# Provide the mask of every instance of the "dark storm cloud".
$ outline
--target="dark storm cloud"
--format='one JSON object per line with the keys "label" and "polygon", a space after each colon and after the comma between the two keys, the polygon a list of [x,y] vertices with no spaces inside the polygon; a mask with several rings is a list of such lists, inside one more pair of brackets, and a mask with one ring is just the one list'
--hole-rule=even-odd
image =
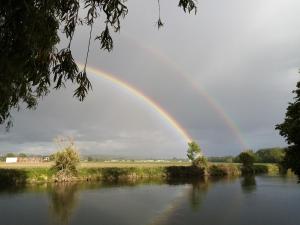
{"label": "dark storm cloud", "polygon": [[[206,154],[215,155],[236,154],[243,148],[240,144],[236,133],[219,114],[224,113],[232,119],[249,148],[256,148],[285,145],[284,141],[274,129],[275,124],[282,121],[288,101],[292,99],[292,92],[298,79],[297,71],[300,64],[300,32],[298,28],[300,24],[300,16],[297,10],[300,6],[300,2],[296,0],[265,0],[243,1],[233,0],[227,1],[205,0],[200,2],[197,15],[186,15],[176,6],[167,1],[161,1],[162,19],[166,26],[158,31],[154,25],[156,18],[157,6],[154,1],[129,1],[129,16],[124,20],[120,33],[114,34],[115,48],[111,53],[101,51],[97,42],[92,44],[89,61],[89,65],[102,69],[131,84],[153,99],[174,116],[177,120],[200,144]],[[43,100],[36,111],[23,111],[15,114],[15,127],[8,133],[2,132],[0,136],[0,152],[16,151],[49,152],[55,148],[52,141],[56,135],[70,135],[74,136],[82,152],[87,154],[94,153],[147,157],[184,157],[186,146],[178,134],[158,115],[148,106],[122,88],[100,78],[91,76],[93,90],[83,104],[72,98],[72,89],[54,92]],[[88,28],[80,28],[76,33],[71,49],[77,61],[83,62],[88,40]],[[198,87],[204,89],[222,108],[224,112],[217,112],[206,98],[197,91]],[[101,25],[97,24],[94,33],[101,31]],[[66,43],[62,40],[61,47]]]}

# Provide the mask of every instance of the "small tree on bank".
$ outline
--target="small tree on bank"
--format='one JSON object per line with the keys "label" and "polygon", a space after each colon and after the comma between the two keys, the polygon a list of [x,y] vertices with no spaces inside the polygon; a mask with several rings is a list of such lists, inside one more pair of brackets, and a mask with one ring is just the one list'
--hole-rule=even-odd
{"label": "small tree on bank", "polygon": [[193,162],[196,158],[197,157],[201,155],[202,155],[201,152],[201,150],[198,144],[194,141],[193,141],[189,143],[188,142],[188,146],[187,155],[188,159],[192,161]]}
{"label": "small tree on bank", "polygon": [[59,138],[56,141],[60,147],[60,151],[54,154],[54,158],[55,164],[53,167],[57,172],[57,178],[60,180],[69,180],[70,177],[72,177],[77,174],[77,166],[80,161],[79,153],[78,152],[73,140],[70,138],[67,139]]}
{"label": "small tree on bank", "polygon": [[187,156],[190,161],[191,161],[193,166],[200,167],[207,167],[207,161],[205,157],[203,155],[201,149],[198,144],[194,141],[193,141],[189,143],[188,144]]}
{"label": "small tree on bank", "polygon": [[249,174],[249,173],[253,174],[254,172],[254,168],[255,156],[253,152],[254,151],[249,150],[247,151],[245,151],[239,154],[238,158],[241,163],[243,164],[242,167],[242,173]]}

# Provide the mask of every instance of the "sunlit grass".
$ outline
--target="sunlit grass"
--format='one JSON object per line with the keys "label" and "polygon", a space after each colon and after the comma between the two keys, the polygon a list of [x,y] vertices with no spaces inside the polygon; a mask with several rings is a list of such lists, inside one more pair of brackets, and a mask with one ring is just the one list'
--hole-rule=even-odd
{"label": "sunlit grass", "polygon": [[[192,165],[188,162],[82,162],[79,164],[79,168],[103,168],[114,167],[118,168],[135,167],[155,167],[176,166],[188,166]],[[9,168],[13,169],[24,168],[49,168],[53,166],[54,164],[53,162],[33,163],[10,163],[0,162],[0,168]]]}

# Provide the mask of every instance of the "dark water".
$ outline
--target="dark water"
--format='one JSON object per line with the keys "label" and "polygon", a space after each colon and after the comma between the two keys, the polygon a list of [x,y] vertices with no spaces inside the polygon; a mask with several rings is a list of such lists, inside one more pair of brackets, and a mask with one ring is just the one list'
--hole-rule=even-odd
{"label": "dark water", "polygon": [[110,184],[100,183],[69,184],[59,185],[52,184],[9,189],[5,188],[0,188],[0,224],[7,225],[18,224],[22,225],[65,224],[85,224],[89,225],[98,224],[104,225],[108,224],[115,225],[148,225],[152,224],[177,225],[218,225],[296,225],[300,224],[300,186],[295,178],[260,176],[256,177],[200,181],[163,183],[159,181],[149,181],[137,183]]}

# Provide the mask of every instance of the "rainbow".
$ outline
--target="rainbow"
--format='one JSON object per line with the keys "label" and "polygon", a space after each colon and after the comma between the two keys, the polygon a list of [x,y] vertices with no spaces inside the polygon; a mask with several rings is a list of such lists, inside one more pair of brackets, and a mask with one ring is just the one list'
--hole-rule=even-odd
{"label": "rainbow", "polygon": [[[173,117],[164,109],[156,102],[148,96],[147,96],[135,87],[109,73],[103,70],[97,69],[87,65],[86,69],[86,73],[90,73],[105,79],[123,88],[129,92],[133,95],[137,97],[146,104],[153,109],[166,121],[178,132],[187,143],[191,142],[192,140],[191,136],[188,133],[176,120],[174,117]],[[85,67],[81,64],[76,63],[81,70]]]}
{"label": "rainbow", "polygon": [[[153,47],[147,45],[138,40],[125,32],[124,38],[125,37],[130,40],[136,45],[147,52],[153,55],[162,62],[177,73],[179,75],[184,78],[195,91],[197,93],[204,98],[207,103],[219,116],[224,123],[235,137],[242,149],[248,149],[248,146],[245,140],[244,140],[238,127],[235,123],[226,113],[219,103],[211,96],[208,93],[200,84],[196,84],[172,59],[165,54],[159,50]],[[121,33],[124,34],[124,32]]]}

